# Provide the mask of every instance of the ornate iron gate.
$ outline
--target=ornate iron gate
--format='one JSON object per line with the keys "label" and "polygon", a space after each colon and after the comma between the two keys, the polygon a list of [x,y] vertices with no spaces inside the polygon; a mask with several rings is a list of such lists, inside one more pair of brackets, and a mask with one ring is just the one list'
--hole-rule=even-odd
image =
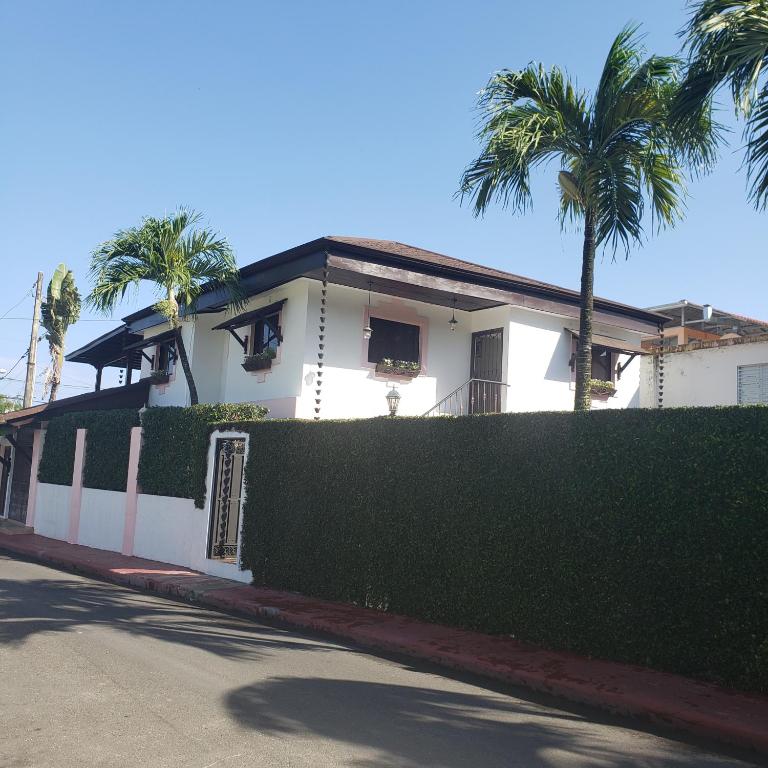
{"label": "ornate iron gate", "polygon": [[208,558],[219,559],[235,562],[237,555],[238,538],[240,525],[240,512],[245,451],[245,438],[226,438],[216,440],[215,463],[208,549]]}

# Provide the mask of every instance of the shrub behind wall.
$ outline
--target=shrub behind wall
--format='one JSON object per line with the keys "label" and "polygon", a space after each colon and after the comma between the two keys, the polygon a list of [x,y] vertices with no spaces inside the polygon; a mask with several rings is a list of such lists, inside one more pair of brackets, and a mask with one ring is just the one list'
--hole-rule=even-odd
{"label": "shrub behind wall", "polygon": [[151,407],[142,413],[143,442],[139,465],[138,483],[143,493],[193,499],[198,509],[204,506],[209,437],[213,426],[220,422],[251,421],[263,418],[268,411],[263,407],[247,403],[235,404],[203,404],[186,408],[178,407]]}
{"label": "shrub behind wall", "polygon": [[73,471],[77,428],[88,429],[83,474],[83,486],[91,488],[121,491],[126,490],[127,468],[131,427],[139,425],[138,411],[133,409],[69,413],[53,418],[48,425],[38,472],[40,482],[71,485]]}
{"label": "shrub behind wall", "polygon": [[589,414],[547,413],[478,417],[305,423],[270,421],[251,426],[242,560],[258,583],[517,638],[545,646],[706,677],[749,688],[768,690],[768,408],[745,408],[609,411]]}

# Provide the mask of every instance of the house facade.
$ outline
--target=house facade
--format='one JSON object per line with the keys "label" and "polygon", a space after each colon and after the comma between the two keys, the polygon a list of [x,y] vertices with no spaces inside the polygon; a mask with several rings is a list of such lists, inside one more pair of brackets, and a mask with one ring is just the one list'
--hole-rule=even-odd
{"label": "house facade", "polygon": [[[385,416],[392,411],[408,417],[573,409],[579,297],[576,292],[398,243],[327,236],[244,267],[239,271],[246,304],[233,311],[217,290],[206,291],[180,328],[201,403],[255,403],[267,407],[271,418],[337,419]],[[0,417],[0,490],[4,495],[2,513],[48,537],[194,568],[206,573],[249,581],[250,573],[239,571],[240,509],[245,489],[241,479],[249,444],[248,433],[214,431],[210,437],[203,507],[191,499],[146,494],[137,482],[144,428],[131,428],[126,489],[120,491],[89,487],[84,481],[88,428],[77,428],[71,481],[64,485],[39,481],[38,466],[46,441],[46,423],[60,414],[88,410],[189,405],[190,393],[176,352],[177,335],[151,306],[125,317],[122,325],[69,354],[67,359],[95,368],[95,391]],[[594,409],[637,407],[640,403],[640,358],[651,354],[640,345],[667,319],[658,313],[595,299],[592,376],[603,381],[603,392],[594,396]],[[111,366],[125,371],[123,386],[101,388],[102,371]]]}
{"label": "house facade", "polygon": [[663,340],[657,336],[643,343],[653,354],[642,357],[640,399],[642,407],[661,407],[714,406],[768,404],[768,322],[763,321],[685,300],[653,308],[670,318],[664,328]]}
{"label": "house facade", "polygon": [[[394,242],[356,238],[324,237],[244,267],[240,273],[248,304],[236,313],[227,309],[223,297],[215,292],[203,294],[195,314],[183,321],[182,331],[200,402],[253,402],[266,406],[273,418],[364,418],[389,414],[387,395],[394,389],[399,394],[398,415],[409,416],[572,409],[574,394],[574,375],[579,296],[576,292]],[[150,307],[123,318],[125,325],[67,356],[68,361],[89,363],[99,372],[108,365],[127,368],[127,379],[151,379],[148,405],[188,405],[190,400],[186,380],[176,357],[173,335],[164,319]],[[595,396],[593,408],[639,407],[641,340],[656,333],[664,316],[597,298],[595,302],[593,377],[610,382],[612,392]]]}

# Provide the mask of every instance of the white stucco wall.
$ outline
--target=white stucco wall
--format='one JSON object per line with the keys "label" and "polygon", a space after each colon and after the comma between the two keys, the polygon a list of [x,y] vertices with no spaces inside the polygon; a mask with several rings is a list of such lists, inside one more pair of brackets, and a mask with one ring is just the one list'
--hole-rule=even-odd
{"label": "white stucco wall", "polygon": [[[189,406],[189,395],[183,370],[180,361],[176,359],[170,381],[166,384],[151,386],[148,400],[149,406]],[[189,358],[193,359],[195,328],[195,319],[182,322],[182,336]],[[169,326],[167,322],[144,330],[144,338],[147,339],[169,331]],[[142,364],[141,377],[144,378],[150,374],[150,363],[142,357]],[[150,358],[154,352],[153,348],[143,350]]]}
{"label": "white stucco wall", "polygon": [[69,507],[71,486],[42,483],[38,483],[34,525],[35,533],[44,536],[65,541],[68,535],[69,525]]}
{"label": "white stucco wall", "polygon": [[[663,407],[735,405],[737,401],[737,366],[768,363],[768,342],[762,341],[728,346],[687,351],[671,352],[664,354],[664,378]],[[642,407],[657,407],[656,377],[654,371],[654,358],[648,356],[642,360],[642,380],[641,401]]]}
{"label": "white stucco wall", "polygon": [[[575,391],[574,376],[569,364],[572,352],[572,338],[566,329],[579,327],[575,320],[532,310],[510,308],[509,338],[507,410],[516,412],[525,411],[567,410],[573,409]],[[604,400],[593,398],[593,409],[639,407],[639,361],[635,357],[616,383],[617,391],[615,395]],[[594,324],[593,333],[623,340],[639,346],[641,334],[611,326]],[[627,362],[628,355],[614,355],[613,364]]]}
{"label": "white stucco wall", "polygon": [[125,514],[126,493],[83,487],[82,492],[79,526],[78,543],[85,546],[114,551],[120,551],[122,546]]}
{"label": "white stucco wall", "polygon": [[[469,379],[470,340],[472,325],[470,313],[456,312],[459,324],[452,334],[449,329],[450,309],[375,293],[371,297],[371,315],[422,326],[422,374],[412,379],[377,375],[367,356],[367,343],[363,336],[368,298],[367,291],[336,285],[328,286],[321,411],[321,418],[353,418],[382,416],[388,413],[385,396],[394,382],[401,396],[398,414],[410,416],[423,414],[445,395]],[[313,418],[316,394],[321,286],[315,281],[309,285],[309,309],[306,323],[302,390],[297,415],[304,418]]]}
{"label": "white stucco wall", "polygon": [[[137,514],[134,544],[134,555],[172,564],[184,566],[212,575],[248,583],[252,580],[251,571],[241,571],[237,565],[207,558],[209,523],[211,505],[210,492],[213,481],[215,444],[217,439],[231,437],[244,437],[246,441],[245,461],[247,462],[250,438],[242,433],[217,431],[212,434],[209,446],[206,482],[206,500],[204,509],[197,509],[192,500],[170,497],[139,494],[137,501]],[[245,499],[243,494],[240,521],[242,527],[242,512]]]}
{"label": "white stucco wall", "polygon": [[[321,403],[321,418],[357,418],[387,415],[386,394],[394,383],[401,395],[399,415],[421,415],[470,378],[471,333],[501,327],[504,331],[502,378],[511,386],[502,390],[502,409],[508,411],[569,410],[573,407],[574,377],[570,367],[571,337],[565,329],[577,326],[576,320],[533,310],[505,306],[473,312],[456,311],[458,326],[453,334],[449,328],[450,308],[372,293],[371,315],[418,324],[422,330],[422,373],[413,379],[377,375],[367,356],[367,344],[362,334],[368,308],[368,291],[330,284],[327,295]],[[265,405],[273,418],[313,418],[317,386],[321,285],[317,280],[301,278],[248,301],[247,311],[285,299],[281,314],[282,343],[270,371],[247,372],[242,369],[243,349],[228,332],[211,330],[227,316],[223,313],[200,316],[182,326],[201,402],[252,402]],[[594,409],[636,407],[640,404],[640,361],[635,358],[623,372],[614,397],[593,399]],[[181,366],[177,363],[171,383],[151,388],[150,405],[187,405],[188,393]],[[596,323],[594,332],[639,345],[641,333]],[[166,331],[166,323],[145,332],[145,337]],[[629,356],[614,354],[613,364],[627,362]]]}
{"label": "white stucco wall", "polygon": [[242,571],[235,565],[208,559],[206,553],[208,538],[209,508],[197,509],[192,500],[139,494],[133,555],[176,565],[185,566],[212,575],[248,583],[252,580],[250,571]]}
{"label": "white stucco wall", "polygon": [[[302,278],[251,299],[243,311],[249,311],[286,299],[281,311],[280,322],[283,341],[278,348],[276,358],[268,371],[246,372],[242,367],[244,356],[243,349],[228,331],[213,331],[223,349],[222,368],[223,372],[220,402],[252,402],[265,405],[273,417],[291,417],[295,415],[295,403],[301,392],[303,355],[307,317],[307,290],[312,281]],[[226,315],[220,314],[207,321],[212,326],[222,321]],[[243,329],[239,331],[241,337],[249,331]]]}

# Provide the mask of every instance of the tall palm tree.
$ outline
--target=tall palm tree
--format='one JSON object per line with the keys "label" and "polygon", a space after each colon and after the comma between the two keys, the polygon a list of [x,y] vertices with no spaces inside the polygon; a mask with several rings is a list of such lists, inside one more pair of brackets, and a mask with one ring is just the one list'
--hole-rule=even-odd
{"label": "tall palm tree", "polygon": [[463,173],[459,194],[472,200],[475,214],[482,215],[494,200],[521,213],[531,205],[530,171],[554,162],[559,166],[560,208],[561,226],[569,221],[583,224],[579,345],[576,357],[575,410],[589,410],[591,403],[590,393],[594,267],[596,250],[603,245],[627,250],[642,239],[647,206],[657,227],[673,224],[681,216],[685,191],[682,169],[687,163],[701,169],[713,160],[716,133],[707,115],[673,132],[667,120],[671,101],[677,91],[681,63],[673,57],[645,56],[635,27],[626,27],[611,45],[596,92],[591,96],[579,90],[563,69],[532,64],[520,71],[504,70],[493,75],[479,100],[483,123],[478,136],[483,145],[480,155]]}
{"label": "tall palm tree", "polygon": [[695,120],[702,107],[722,85],[730,89],[737,114],[746,119],[745,135],[746,149],[745,159],[750,186],[749,196],[757,208],[764,209],[768,203],[768,79],[764,76],[768,63],[768,0],[698,0],[692,7],[692,14],[684,32],[690,65],[682,88],[673,108],[673,117],[683,123],[693,115]]}
{"label": "tall palm tree", "polygon": [[200,215],[190,210],[182,209],[173,214],[162,218],[146,217],[140,226],[117,232],[114,237],[97,248],[92,255],[91,272],[95,285],[87,298],[88,305],[106,313],[111,312],[131,288],[136,289],[142,281],[154,283],[161,298],[153,307],[167,319],[175,334],[177,349],[189,390],[191,404],[198,404],[198,395],[181,331],[181,322],[183,318],[194,314],[197,301],[203,291],[223,288],[231,304],[240,304],[239,275],[233,252],[227,241],[209,230],[193,228],[200,222]]}
{"label": "tall palm tree", "polygon": [[64,263],[60,263],[47,287],[46,299],[41,306],[41,320],[49,346],[51,359],[50,388],[49,403],[56,399],[61,380],[66,334],[69,326],[79,319],[81,307],[81,298],[75,283],[72,271],[67,269]]}

